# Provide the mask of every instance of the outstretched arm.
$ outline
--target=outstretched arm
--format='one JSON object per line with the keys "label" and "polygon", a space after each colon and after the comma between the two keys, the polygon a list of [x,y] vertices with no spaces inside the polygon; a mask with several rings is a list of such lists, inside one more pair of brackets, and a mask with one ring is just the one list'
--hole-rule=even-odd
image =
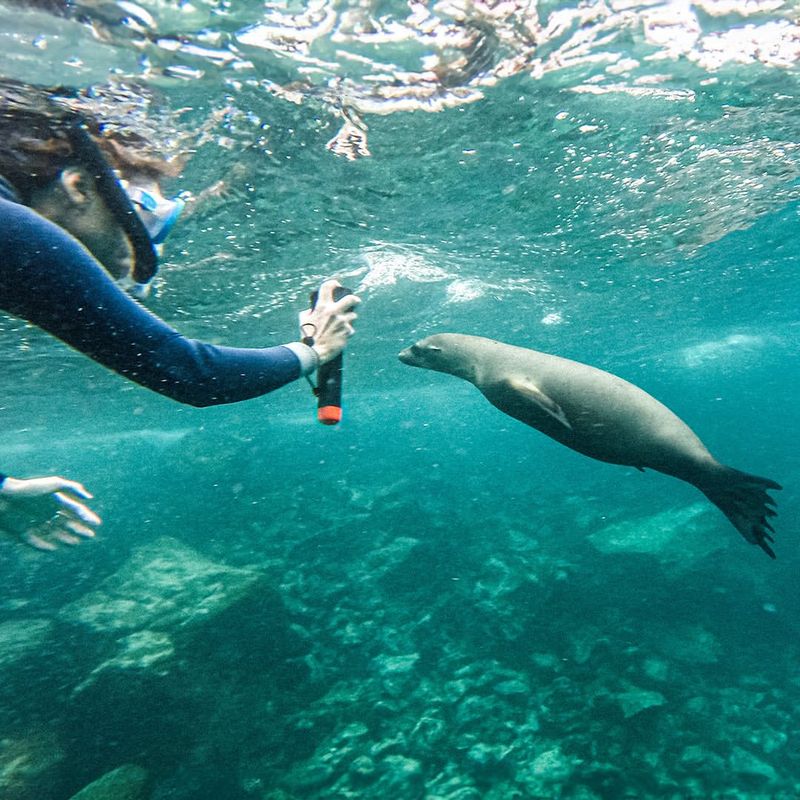
{"label": "outstretched arm", "polygon": [[[0,308],[40,327],[96,361],[147,388],[189,405],[204,406],[234,402],[260,396],[314,370],[319,356],[300,343],[264,348],[234,348],[217,346],[184,337],[121,290],[85,248],[63,230],[24,206],[0,199],[0,227],[3,231],[3,257],[0,261]],[[338,321],[332,328],[339,336],[336,346],[340,350],[352,329],[353,312],[344,321],[343,302],[329,304],[320,311]],[[351,297],[348,306],[353,307],[358,300]],[[331,327],[321,321],[320,328]]]}

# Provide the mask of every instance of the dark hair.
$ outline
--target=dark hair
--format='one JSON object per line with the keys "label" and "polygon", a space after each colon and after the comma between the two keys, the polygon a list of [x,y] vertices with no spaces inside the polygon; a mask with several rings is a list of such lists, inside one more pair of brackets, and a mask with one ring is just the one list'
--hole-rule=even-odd
{"label": "dark hair", "polygon": [[[35,86],[0,78],[0,174],[12,184],[26,202],[34,190],[50,183],[67,167],[81,164],[73,152],[68,133],[69,128],[80,119],[112,166],[123,173],[139,172],[154,178],[178,175],[183,165],[183,154],[168,155],[159,147],[152,127],[142,132],[136,130],[128,112],[131,97],[137,98],[141,107],[143,95],[133,93],[130,87],[105,87],[79,91],[64,87]],[[128,100],[128,108],[122,105],[123,98]]]}

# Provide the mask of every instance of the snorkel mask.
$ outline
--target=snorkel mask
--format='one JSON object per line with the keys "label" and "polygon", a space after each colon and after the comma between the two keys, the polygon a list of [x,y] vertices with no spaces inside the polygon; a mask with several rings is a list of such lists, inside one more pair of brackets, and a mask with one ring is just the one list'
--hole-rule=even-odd
{"label": "snorkel mask", "polygon": [[186,202],[179,196],[169,199],[158,197],[145,189],[125,181],[119,181],[144,224],[153,245],[161,245],[167,237],[184,208]]}
{"label": "snorkel mask", "polygon": [[68,130],[68,137],[75,156],[93,175],[97,189],[103,200],[125,233],[133,249],[134,259],[132,277],[117,282],[137,297],[146,297],[149,292],[151,282],[158,270],[158,253],[156,248],[167,236],[184,207],[184,201],[178,197],[173,200],[159,199],[143,189],[120,181],[89,132],[86,124],[79,116]]}

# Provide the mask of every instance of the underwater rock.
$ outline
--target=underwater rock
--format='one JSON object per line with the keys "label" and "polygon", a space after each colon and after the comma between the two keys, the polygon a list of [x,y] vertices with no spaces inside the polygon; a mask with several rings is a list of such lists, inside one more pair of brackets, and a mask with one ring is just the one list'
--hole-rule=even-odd
{"label": "underwater rock", "polygon": [[49,620],[41,619],[21,619],[0,623],[0,670],[5,671],[11,666],[28,656],[37,654],[40,650],[43,643],[52,630],[53,624]]}
{"label": "underwater rock", "polygon": [[375,660],[376,665],[383,676],[389,676],[406,673],[412,670],[419,659],[419,653],[410,653],[412,654],[391,656],[386,655],[378,656]]}
{"label": "underwater rock", "polygon": [[132,764],[127,764],[107,773],[72,796],[69,800],[145,800],[149,794],[148,789],[149,777],[147,771],[140,767]]}
{"label": "underwater rock", "polygon": [[411,732],[410,739],[413,746],[425,752],[435,752],[445,740],[448,732],[448,726],[444,719],[440,717],[432,715],[423,715],[418,721]]}
{"label": "underwater rock", "polygon": [[621,708],[626,719],[635,716],[645,710],[666,704],[666,699],[660,692],[647,690],[632,686],[628,690],[617,694],[616,699]]}
{"label": "underwater rock", "polygon": [[[475,788],[470,786],[464,786],[447,795],[442,797],[442,800],[484,800],[484,795]],[[507,800],[508,795],[499,795],[498,799],[503,796],[503,800]],[[426,794],[426,800],[428,797]]]}
{"label": "underwater rock", "polygon": [[503,697],[526,696],[530,693],[530,688],[526,682],[516,679],[509,679],[499,683],[494,687],[494,691]]}
{"label": "underwater rock", "polygon": [[572,760],[563,753],[558,745],[536,756],[530,763],[522,765],[517,771],[516,780],[526,788],[525,797],[538,797],[561,796],[553,784],[565,782],[571,775],[573,770]]}
{"label": "underwater rock", "polygon": [[687,566],[719,550],[727,548],[728,540],[718,522],[718,514],[707,503],[699,502],[684,508],[673,509],[650,516],[616,523],[605,527],[589,535],[588,539],[597,550],[605,554],[645,554],[658,557],[661,561],[676,565]]}
{"label": "underwater rock", "polygon": [[261,577],[252,570],[230,567],[210,561],[196,551],[169,537],[163,537],[137,549],[120,569],[104,581],[98,588],[63,608],[59,615],[66,622],[82,624],[96,633],[120,635],[147,628],[158,630],[183,631],[204,624],[242,598]]}
{"label": "underwater rock", "polygon": [[740,747],[736,746],[733,750],[729,760],[730,768],[734,774],[744,777],[763,779],[769,782],[774,782],[778,777],[774,768],[748,751]]}
{"label": "underwater rock", "polygon": [[398,754],[406,751],[408,746],[404,733],[401,730],[396,736],[382,740],[382,741],[374,744],[370,749],[370,756],[377,758],[384,756],[388,756],[391,754]]}
{"label": "underwater rock", "polygon": [[366,780],[372,777],[376,771],[376,766],[374,761],[369,756],[363,755],[353,760],[349,768],[349,772],[355,779]]}
{"label": "underwater rock", "polygon": [[416,538],[399,536],[376,551],[367,554],[365,561],[367,572],[372,580],[382,577],[408,562],[420,545],[420,541]]}
{"label": "underwater rock", "polygon": [[493,601],[510,594],[517,590],[529,577],[520,570],[516,570],[511,566],[498,557],[490,557],[483,568],[484,573],[475,583],[475,593],[478,598],[484,596]]}
{"label": "underwater rock", "polygon": [[450,703],[454,703],[464,696],[468,690],[469,684],[465,679],[457,679],[445,682],[443,689],[443,696],[446,701]]}
{"label": "underwater rock", "polygon": [[392,798],[392,800],[416,800],[421,796],[424,789],[424,776],[422,766],[418,760],[401,755],[389,755],[380,763],[380,768],[383,773],[371,792],[371,796],[385,798]]}
{"label": "underwater rock", "polygon": [[577,664],[581,665],[587,663],[591,657],[596,646],[600,643],[607,643],[608,639],[603,636],[600,629],[594,626],[589,625],[587,626],[576,627],[575,631],[570,635],[569,650],[573,661]]}
{"label": "underwater rock", "polygon": [[476,773],[491,773],[496,774],[498,767],[504,760],[509,753],[511,748],[507,746],[499,745],[491,745],[479,742],[469,748],[466,754],[466,760]]}
{"label": "underwater rock", "polygon": [[54,733],[42,726],[14,737],[0,737],[0,796],[5,800],[48,800],[53,797],[51,789],[56,783],[56,776],[60,765],[64,758],[64,753]]}
{"label": "underwater rock", "polygon": [[304,791],[318,789],[328,783],[334,777],[334,768],[329,764],[316,760],[311,762],[302,764],[297,766],[286,776],[285,781],[286,785],[291,789]]}
{"label": "underwater rock", "polygon": [[454,722],[459,728],[473,728],[478,729],[482,727],[487,719],[502,718],[503,714],[503,706],[496,698],[474,695],[470,695],[461,702],[455,711]]}
{"label": "underwater rock", "polygon": [[529,796],[512,783],[493,781],[491,788],[485,793],[475,794],[474,800],[528,800]]}
{"label": "underwater rock", "polygon": [[459,773],[457,767],[452,761],[445,765],[443,770],[425,784],[425,800],[482,800],[483,794],[477,790],[469,778]]}
{"label": "underwater rock", "polygon": [[721,646],[714,635],[699,625],[688,625],[680,627],[662,630],[651,630],[654,646],[671,659],[690,664],[710,664],[718,662],[721,651]]}
{"label": "underwater rock", "polygon": [[73,690],[72,697],[93,685],[102,673],[109,670],[126,671],[143,671],[152,669],[156,665],[168,662],[175,653],[174,645],[171,639],[167,634],[153,631],[140,631],[123,638],[119,641],[120,648],[117,655],[103,662],[91,672],[88,678]]}
{"label": "underwater rock", "polygon": [[380,655],[374,659],[375,666],[382,677],[382,685],[384,692],[393,697],[398,697],[407,693],[409,688],[413,681],[412,673],[419,658],[418,652],[404,655]]}
{"label": "underwater rock", "polygon": [[649,657],[645,659],[643,666],[643,673],[652,680],[660,682],[666,682],[669,676],[669,665],[664,661],[658,658],[653,657]]}
{"label": "underwater rock", "polygon": [[690,745],[685,747],[680,756],[678,763],[681,768],[694,775],[701,774],[705,774],[712,778],[724,774],[727,768],[723,759],[715,753],[699,745]]}

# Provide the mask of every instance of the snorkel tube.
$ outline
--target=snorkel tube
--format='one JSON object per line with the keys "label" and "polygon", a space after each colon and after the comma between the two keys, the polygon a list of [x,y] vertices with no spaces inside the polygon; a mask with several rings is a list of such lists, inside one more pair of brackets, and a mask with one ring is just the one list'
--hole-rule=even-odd
{"label": "snorkel tube", "polygon": [[127,194],[119,182],[118,178],[89,132],[85,121],[79,115],[66,131],[75,157],[94,177],[97,189],[106,204],[125,233],[133,249],[134,257],[133,278],[137,284],[146,285],[151,281],[158,271],[158,256],[153,243],[144,224],[135,210]]}

